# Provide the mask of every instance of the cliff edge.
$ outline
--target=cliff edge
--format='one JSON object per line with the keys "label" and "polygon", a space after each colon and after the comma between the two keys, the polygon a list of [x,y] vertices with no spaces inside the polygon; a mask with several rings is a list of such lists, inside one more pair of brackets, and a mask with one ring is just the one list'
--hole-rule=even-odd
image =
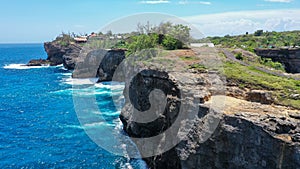
{"label": "cliff edge", "polygon": [[[300,168],[300,140],[299,111],[285,107],[251,102],[230,97],[225,95],[223,86],[226,80],[215,70],[203,70],[196,66],[186,69],[188,65],[198,64],[206,60],[219,60],[215,55],[208,55],[200,49],[195,49],[193,59],[179,58],[183,54],[170,53],[170,57],[164,55],[165,61],[158,57],[150,60],[152,61],[140,65],[139,73],[132,78],[130,74],[125,74],[125,105],[121,113],[120,118],[124,125],[124,129],[136,144],[150,168],[170,168],[179,169],[184,168],[189,169],[208,168],[243,168],[247,169],[280,168]],[[157,119],[150,122],[136,122],[140,115],[146,116],[147,110],[152,108],[152,106],[156,106],[155,110],[163,110],[160,113],[156,111]],[[154,89],[162,90],[166,98],[164,102],[153,96]],[[180,136],[180,141],[172,147],[167,146],[177,141]],[[159,137],[149,143],[147,140],[159,135]],[[126,72],[131,72],[130,66],[126,65]],[[174,63],[170,68],[165,66]],[[171,127],[173,132],[168,132]],[[186,131],[184,137],[182,131]],[[166,105],[164,110],[162,104]]]}

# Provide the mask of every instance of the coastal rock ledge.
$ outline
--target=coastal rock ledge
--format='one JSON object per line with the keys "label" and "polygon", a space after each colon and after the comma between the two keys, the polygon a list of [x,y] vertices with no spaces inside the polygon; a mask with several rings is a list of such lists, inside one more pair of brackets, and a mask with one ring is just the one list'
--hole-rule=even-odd
{"label": "coastal rock ledge", "polygon": [[[193,122],[197,124],[190,131],[186,138],[173,148],[165,153],[151,157],[144,158],[150,168],[157,169],[171,168],[174,169],[197,169],[201,168],[210,169],[222,169],[226,168],[235,169],[277,169],[299,169],[300,163],[300,131],[299,120],[283,113],[289,108],[281,107],[274,110],[267,105],[239,100],[231,97],[226,97],[226,107],[218,125],[209,139],[203,142],[201,139],[207,131],[201,120],[209,110],[206,104],[199,104],[199,110]],[[137,100],[131,100],[132,104],[127,101],[120,117],[124,125],[124,130],[132,137],[145,138],[155,136],[170,127],[175,120],[180,106],[175,98],[179,95],[178,91],[175,86],[170,86],[171,82],[178,79],[167,78],[167,74],[163,72],[153,73],[145,72],[138,75],[139,77],[130,83],[126,83],[125,89],[130,94],[124,97],[129,101],[131,96],[136,96]],[[161,117],[154,122],[147,124],[134,122],[133,105],[137,109],[148,104],[148,96],[143,96],[138,93],[150,93],[154,86],[152,84],[160,80],[160,86],[173,88],[176,90],[168,90],[167,108]],[[164,146],[168,137],[167,135],[156,143],[158,149]],[[246,109],[237,110],[234,108],[245,105],[253,109],[249,112],[245,113]],[[191,86],[184,89],[194,91],[196,86]],[[146,149],[145,145],[138,145],[141,143],[137,142],[139,149]],[[149,86],[141,84],[150,84]],[[212,96],[211,98],[216,97],[220,96]],[[239,104],[235,104],[238,100]],[[179,133],[172,133],[176,135]]]}
{"label": "coastal rock ledge", "polygon": [[[179,116],[180,106],[188,106],[192,109],[184,109],[188,119],[181,119],[178,130],[174,130],[171,135],[165,135],[154,143],[155,146],[151,147],[141,142],[135,142],[149,167],[153,169],[163,169],[167,168],[178,169],[223,169],[227,168],[232,169],[299,169],[300,163],[300,135],[299,110],[292,110],[286,107],[250,102],[225,96],[222,86],[217,86],[225,79],[219,79],[213,72],[201,73],[179,68],[187,68],[180,63],[181,59],[177,59],[174,65],[170,66],[172,70],[159,69],[159,67],[166,67],[176,59],[176,55],[165,61],[158,58],[143,64],[140,72],[131,79],[132,65],[125,63],[121,80],[125,82],[124,96],[125,100],[125,105],[121,112],[120,118],[123,124],[124,129],[131,138],[146,138],[162,134],[176,122]],[[67,46],[63,46],[53,43],[45,43],[45,49],[48,54],[47,62],[53,65],[63,64],[68,69],[73,69],[79,65],[82,69],[74,70],[73,78],[99,77],[99,81],[110,81],[115,70],[125,57],[125,52],[118,50],[102,50],[88,51],[85,58],[80,58],[81,47],[75,44]],[[149,97],[154,89],[160,89],[166,95],[164,111],[158,115],[157,119],[149,123],[141,123],[135,122],[136,110],[146,111],[152,106]],[[144,154],[145,150],[160,152],[169,137],[180,135],[179,132],[187,127],[191,127],[187,134],[176,146],[161,154],[149,157]],[[217,106],[213,105],[212,100],[225,100],[225,107],[223,111],[218,110]],[[206,119],[213,119],[218,121],[216,128],[212,130],[204,123]],[[187,92],[186,98],[181,98],[181,92]],[[210,111],[214,112],[210,118],[205,118]],[[202,139],[209,134],[207,140]],[[38,61],[32,63],[38,65]],[[162,107],[158,105],[158,111]],[[90,67],[85,66],[87,63]]]}
{"label": "coastal rock ledge", "polygon": [[81,50],[83,48],[79,45],[74,43],[66,45],[59,44],[58,42],[48,42],[44,43],[44,48],[47,54],[47,59],[34,59],[30,61],[27,65],[28,66],[41,66],[46,65],[55,66],[63,64],[65,68],[69,70],[73,70],[74,69]]}
{"label": "coastal rock ledge", "polygon": [[[124,129],[136,144],[145,160],[151,169],[163,169],[167,168],[178,169],[197,169],[201,168],[210,169],[282,169],[299,169],[300,163],[300,120],[288,114],[299,114],[299,110],[292,110],[286,107],[270,105],[238,99],[223,95],[221,87],[213,86],[213,83],[219,84],[222,80],[210,73],[197,73],[185,70],[181,71],[176,68],[171,71],[165,71],[160,69],[154,68],[154,62],[152,59],[152,63],[148,63],[145,69],[132,78],[125,77],[125,105],[121,113],[120,118],[124,126]],[[156,120],[149,123],[140,123],[135,121],[137,114],[135,111],[146,111],[155,102],[159,101],[155,99],[149,100],[151,93],[155,89],[163,90],[166,97],[166,105],[165,109]],[[178,135],[188,127],[191,127],[187,135],[174,147],[165,152],[164,147],[168,144],[168,140]],[[165,133],[175,122],[180,113],[188,114],[186,119],[181,119],[179,128],[170,135]],[[150,146],[141,141],[137,141],[137,138],[150,138],[161,134],[164,135]],[[147,156],[149,151],[158,152],[164,152],[161,154],[150,157]],[[207,123],[207,118],[210,124],[213,120],[218,122],[214,130]],[[180,112],[180,107],[184,105],[191,108]],[[218,104],[222,104],[224,100],[224,110],[218,109]],[[186,98],[181,97],[181,92],[185,92],[189,93]],[[128,70],[131,66],[126,66]],[[206,116],[212,114],[210,118]]]}

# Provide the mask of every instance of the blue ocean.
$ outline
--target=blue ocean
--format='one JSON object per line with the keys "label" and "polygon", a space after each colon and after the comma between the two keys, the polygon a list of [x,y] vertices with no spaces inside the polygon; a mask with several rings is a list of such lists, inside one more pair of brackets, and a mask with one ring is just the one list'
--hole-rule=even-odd
{"label": "blue ocean", "polygon": [[[107,125],[111,126],[115,128],[114,135],[122,134],[122,127],[119,119],[120,107],[118,109],[112,102],[111,95],[112,91],[120,97],[120,101],[119,106],[123,104],[124,100],[122,96],[124,85],[116,83],[108,83],[98,84],[93,89],[93,93],[96,97],[96,103],[104,114],[105,123],[97,123],[97,121],[86,126],[82,126],[79,121],[74,107],[73,96],[73,92],[74,88],[72,84],[71,72],[65,69],[61,66],[49,67],[50,66],[30,67],[21,66],[25,64],[31,59],[45,59],[47,57],[42,44],[1,44],[0,47],[0,168],[98,168],[102,169],[119,168],[147,168],[143,160],[126,158],[126,150],[122,156],[107,151],[92,141],[85,131],[85,127],[103,128]],[[90,85],[85,88],[75,90],[83,90],[83,93],[88,94]],[[113,138],[104,138],[109,142],[114,142]],[[96,112],[91,118],[98,117]],[[116,146],[122,148],[122,145],[114,145]]]}

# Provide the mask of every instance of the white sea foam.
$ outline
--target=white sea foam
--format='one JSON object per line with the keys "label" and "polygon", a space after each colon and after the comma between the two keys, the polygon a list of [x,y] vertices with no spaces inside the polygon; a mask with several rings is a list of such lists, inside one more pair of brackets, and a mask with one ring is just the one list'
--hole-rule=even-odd
{"label": "white sea foam", "polygon": [[106,126],[104,127],[110,126],[114,126],[114,124],[110,124],[106,122],[94,122],[96,123],[84,124],[83,127],[86,128],[90,128],[97,127]]}
{"label": "white sea foam", "polygon": [[105,88],[113,90],[123,90],[124,88],[124,84],[122,83],[118,83],[114,82],[116,83],[110,83],[106,84],[100,83],[96,83],[94,86],[97,88]]}
{"label": "white sea foam", "polygon": [[72,89],[66,89],[62,90],[52,91],[49,93],[56,94],[68,94],[72,92],[74,90]]}
{"label": "white sea foam", "polygon": [[60,75],[67,76],[71,77],[72,75],[72,73],[70,72],[68,73],[63,73]]}
{"label": "white sea foam", "polygon": [[34,69],[43,68],[47,68],[51,67],[49,65],[39,66],[28,66],[24,64],[8,64],[10,65],[6,65],[2,68],[7,69]]}
{"label": "white sea foam", "polygon": [[65,125],[64,127],[68,128],[72,128],[83,129],[83,127],[79,125]]}
{"label": "white sea foam", "polygon": [[91,85],[95,84],[98,80],[98,78],[91,78],[79,79],[70,77],[68,78],[63,79],[63,81],[62,82],[67,84],[74,85]]}

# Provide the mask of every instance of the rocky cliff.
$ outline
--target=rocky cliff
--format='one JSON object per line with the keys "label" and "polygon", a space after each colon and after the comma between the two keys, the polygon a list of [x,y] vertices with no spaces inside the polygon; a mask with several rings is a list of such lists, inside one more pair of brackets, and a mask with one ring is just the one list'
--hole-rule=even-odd
{"label": "rocky cliff", "polygon": [[26,65],[30,66],[34,66],[49,65],[54,66],[58,65],[63,64],[66,69],[70,70],[74,70],[72,76],[74,78],[94,78],[99,77],[99,82],[104,81],[111,81],[115,70],[120,63],[125,59],[125,50],[107,50],[101,49],[95,50],[85,46],[73,43],[66,45],[62,45],[56,42],[47,42],[43,44],[48,56],[46,60],[41,59],[37,60],[32,60]]}
{"label": "rocky cliff", "polygon": [[47,53],[48,57],[47,59],[53,66],[63,64],[65,68],[70,69],[74,69],[76,61],[79,56],[82,47],[76,44],[61,45],[61,44],[54,42],[45,42],[44,45],[45,50]]}
{"label": "rocky cliff", "polygon": [[[229,168],[264,169],[262,168],[298,169],[300,165],[300,140],[299,111],[280,106],[273,106],[250,102],[225,96],[224,81],[217,72],[197,69],[187,70],[188,65],[193,64],[188,58],[185,64],[174,52],[168,56],[152,58],[142,58],[142,63],[131,60],[124,62],[125,52],[121,50],[92,50],[80,55],[81,48],[77,46],[65,47],[50,43],[45,43],[45,48],[48,54],[48,59],[45,63],[49,62],[53,65],[63,64],[67,69],[75,69],[72,77],[79,78],[99,77],[99,81],[107,81],[116,80],[125,81],[125,87],[124,94],[126,103],[119,117],[124,125],[124,129],[136,144],[150,168],[185,168],[189,169],[208,168]],[[182,51],[179,56],[192,56],[191,51]],[[142,139],[156,136],[160,136],[149,143]],[[278,53],[274,52],[268,56],[278,57]],[[298,55],[295,50],[293,55],[283,55],[289,57]],[[117,70],[118,76],[113,79],[113,75]],[[199,59],[206,60],[202,57],[193,58],[197,61]],[[156,110],[150,117],[151,109]],[[201,50],[194,53],[206,53]],[[296,66],[290,69],[296,71]],[[207,59],[216,63],[214,59]],[[34,60],[31,64],[37,64]],[[289,62],[287,58],[283,61]],[[266,51],[261,51],[263,55]]]}
{"label": "rocky cliff", "polygon": [[48,42],[44,43],[44,48],[47,54],[47,59],[37,59],[39,60],[34,59],[29,61],[27,65],[28,66],[39,66],[46,65],[55,66],[63,64],[65,68],[69,70],[73,70],[74,69],[81,50],[82,48],[81,46],[74,43],[66,44],[68,45],[63,45],[57,42],[53,41],[54,42]]}
{"label": "rocky cliff", "polygon": [[300,73],[300,48],[285,49],[281,48],[283,49],[255,49],[255,53],[259,56],[263,57],[264,58],[270,58],[274,61],[276,61],[282,63],[285,67],[286,71],[289,73]]}
{"label": "rocky cliff", "polygon": [[[194,169],[203,168],[207,169],[240,168],[251,169],[255,168],[260,169],[267,168],[271,169],[276,168],[294,168],[298,169],[300,165],[300,144],[299,135],[300,131],[299,118],[299,111],[290,109],[285,107],[265,105],[232,98],[223,95],[222,84],[222,80],[216,72],[199,73],[177,69],[182,66],[178,61],[171,71],[164,67],[156,65],[155,59],[148,63],[143,65],[146,69],[140,68],[133,78],[125,78],[125,89],[124,93],[126,101],[125,105],[121,113],[120,118],[124,125],[124,129],[133,139],[150,168],[179,168]],[[161,112],[155,111],[157,119],[153,121],[141,122],[137,122],[139,118],[153,112],[147,110],[153,107],[157,110],[162,110]],[[163,102],[152,94],[155,89],[161,90],[165,98]],[[179,136],[181,141],[173,147],[167,147],[172,141],[176,143]],[[158,135],[161,136],[150,143],[145,141]],[[155,156],[149,156],[149,152],[155,153]],[[171,133],[167,133],[169,128],[173,128]],[[165,64],[169,64],[173,61],[166,61]],[[185,137],[182,131],[187,131]],[[125,72],[131,72],[130,68]],[[133,76],[128,73],[127,76]],[[162,60],[158,61],[163,64]]]}
{"label": "rocky cliff", "polygon": [[75,69],[72,75],[73,78],[92,78],[97,77],[99,78],[98,82],[107,81],[112,81],[112,78],[116,69],[125,58],[125,51],[123,50],[111,50],[99,49],[97,50],[93,50],[89,52],[87,52],[87,55],[78,59],[77,58]]}

